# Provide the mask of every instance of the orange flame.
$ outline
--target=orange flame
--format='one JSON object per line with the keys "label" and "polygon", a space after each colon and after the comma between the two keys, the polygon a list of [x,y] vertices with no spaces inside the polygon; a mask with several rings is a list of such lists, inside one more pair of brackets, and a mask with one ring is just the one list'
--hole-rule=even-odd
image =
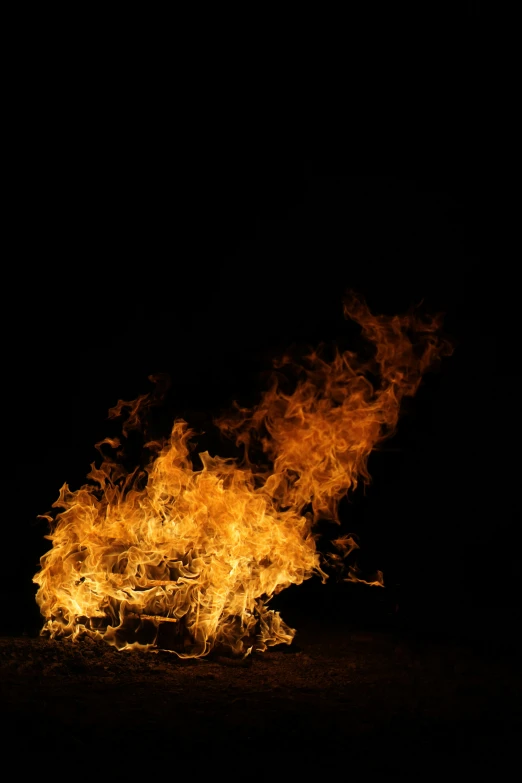
{"label": "orange flame", "polygon": [[[176,420],[167,442],[146,444],[154,454],[144,471],[126,472],[118,460],[104,457],[100,468],[92,464],[88,484],[73,492],[65,483],[54,506],[62,510],[50,517],[52,548],[41,558],[41,569],[33,580],[38,584],[37,601],[46,621],[42,633],[76,638],[84,634],[103,639],[119,648],[154,648],[162,632],[168,648],[181,657],[199,657],[222,645],[240,655],[280,643],[290,643],[295,633],[269,605],[270,598],[291,584],[300,584],[315,574],[326,580],[313,529],[320,517],[338,521],[338,501],[361,480],[369,481],[367,458],[376,445],[395,431],[402,397],[416,393],[423,372],[449,347],[439,336],[440,318],[424,322],[417,316],[373,316],[362,299],[352,296],[345,301],[345,314],[361,326],[363,336],[375,345],[375,357],[363,363],[351,352],[337,353],[329,363],[312,352],[293,392],[283,392],[277,379],[254,410],[237,407],[233,414],[217,421],[222,432],[232,436],[246,451],[241,461],[200,454],[203,469],[195,470],[189,457],[192,432],[183,420]],[[141,409],[151,404],[152,396],[144,395],[132,404],[120,401],[110,414],[116,416],[128,411],[123,433],[138,425]],[[358,545],[350,535],[335,540],[342,561]],[[261,467],[251,457],[260,448],[269,464]],[[121,442],[108,439],[97,445],[118,448]],[[352,567],[346,579],[362,582]],[[381,573],[370,584],[382,584]]]}

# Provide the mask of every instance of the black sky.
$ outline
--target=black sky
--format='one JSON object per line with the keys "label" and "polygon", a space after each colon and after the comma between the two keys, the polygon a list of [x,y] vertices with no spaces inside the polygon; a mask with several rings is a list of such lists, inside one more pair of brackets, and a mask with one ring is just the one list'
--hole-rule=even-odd
{"label": "black sky", "polygon": [[300,349],[323,342],[344,345],[351,335],[340,305],[346,288],[362,292],[374,312],[398,313],[419,302],[427,312],[446,312],[445,329],[456,349],[424,383],[406,409],[388,449],[371,457],[372,486],[345,509],[366,548],[366,555],[416,616],[490,616],[518,604],[515,509],[515,462],[509,454],[516,385],[512,335],[516,296],[506,263],[484,256],[484,231],[492,205],[477,172],[454,165],[436,174],[416,171],[388,176],[357,176],[340,166],[273,161],[265,166],[193,167],[166,180],[152,162],[147,174],[93,152],[70,170],[66,164],[41,174],[42,188],[18,226],[22,251],[14,263],[5,296],[14,313],[4,316],[5,459],[10,463],[3,476],[5,538],[2,589],[8,606],[7,625],[17,631],[34,621],[32,576],[45,546],[45,527],[35,517],[49,509],[63,481],[78,487],[96,456],[93,444],[108,433],[107,411],[119,399],[131,399],[149,390],[148,374],[164,372],[173,380],[164,422],[181,415],[197,428],[207,429],[212,418],[235,399],[254,402],[273,359],[292,345]]}

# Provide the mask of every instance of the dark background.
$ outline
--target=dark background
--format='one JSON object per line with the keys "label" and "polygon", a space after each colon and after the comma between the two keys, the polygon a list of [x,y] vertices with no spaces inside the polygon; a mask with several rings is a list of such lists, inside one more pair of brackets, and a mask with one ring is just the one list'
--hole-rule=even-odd
{"label": "dark background", "polygon": [[443,633],[498,634],[519,610],[518,529],[515,523],[516,458],[512,456],[517,366],[514,335],[517,293],[508,262],[484,253],[485,231],[495,207],[479,168],[454,158],[430,170],[419,167],[384,177],[358,173],[352,166],[252,153],[209,163],[183,150],[167,165],[151,152],[138,161],[126,143],[84,142],[51,139],[46,156],[36,152],[26,164],[31,187],[20,193],[15,222],[18,251],[4,280],[4,438],[2,574],[2,627],[9,633],[36,633],[40,622],[31,581],[46,546],[46,524],[36,518],[49,510],[63,482],[78,488],[97,454],[93,444],[114,430],[106,414],[118,399],[132,399],[151,389],[148,374],[168,372],[173,383],[162,414],[166,435],[175,416],[185,417],[202,434],[202,445],[218,451],[222,445],[211,429],[212,418],[234,401],[255,403],[273,359],[291,346],[301,349],[323,342],[345,346],[351,331],[342,314],[342,295],[348,287],[365,295],[372,311],[396,314],[422,301],[424,311],[446,313],[444,329],[456,348],[434,373],[426,375],[417,396],[406,405],[396,436],[370,457],[371,486],[342,504],[343,527],[359,534],[364,565],[383,570],[386,590],[311,582],[282,594],[278,604],[293,618],[310,611],[331,612],[343,622],[392,622]]}

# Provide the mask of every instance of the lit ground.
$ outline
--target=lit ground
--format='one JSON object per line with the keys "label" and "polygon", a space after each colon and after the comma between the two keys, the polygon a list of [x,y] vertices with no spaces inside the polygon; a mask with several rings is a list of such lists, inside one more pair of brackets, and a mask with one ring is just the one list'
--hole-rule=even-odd
{"label": "lit ground", "polygon": [[2,698],[4,758],[15,757],[20,770],[61,768],[72,761],[74,778],[98,776],[135,779],[142,774],[155,780],[164,775],[198,774],[230,772],[235,779],[285,777],[333,768],[347,776],[352,772],[420,773],[436,770],[478,772],[506,770],[516,761],[522,714],[522,676],[517,659],[507,654],[451,642],[422,640],[396,631],[369,632],[318,621],[302,626],[293,647],[258,654],[242,663],[225,659],[183,662],[171,654],[120,653],[105,645],[87,641],[76,645],[30,637],[0,638],[0,677]]}

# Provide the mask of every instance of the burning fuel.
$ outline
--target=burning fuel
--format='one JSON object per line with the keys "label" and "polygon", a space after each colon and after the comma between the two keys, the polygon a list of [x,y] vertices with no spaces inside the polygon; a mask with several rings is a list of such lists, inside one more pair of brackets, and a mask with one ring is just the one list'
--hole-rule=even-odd
{"label": "burning fuel", "polygon": [[[54,637],[99,637],[120,649],[164,647],[182,657],[201,657],[217,647],[241,654],[292,641],[295,633],[269,605],[272,596],[317,574],[325,582],[328,570],[316,546],[316,525],[321,518],[337,521],[339,501],[361,481],[369,482],[368,458],[373,449],[395,431],[403,397],[415,395],[423,374],[449,347],[440,335],[440,317],[426,319],[413,312],[403,316],[373,316],[362,298],[351,295],[344,302],[345,315],[360,325],[363,337],[374,346],[371,358],[361,360],[352,351],[338,352],[328,362],[315,352],[304,359],[293,388],[284,390],[277,376],[254,409],[239,408],[217,420],[220,430],[236,442],[241,456],[234,460],[200,452],[201,469],[191,462],[194,435],[186,421],[176,420],[167,440],[146,443],[150,457],[144,469],[127,472],[117,457],[120,440],[110,438],[98,445],[117,454],[91,466],[87,484],[74,491],[64,484],[54,505],[59,511],[49,516],[51,549],[44,555],[34,580],[39,586],[36,598],[45,622],[42,632]],[[151,397],[144,395],[132,403],[120,401],[109,415],[124,418],[123,437],[136,426]],[[357,544],[352,536],[341,536],[333,542],[339,553],[334,556],[341,565]],[[345,579],[362,582],[354,569],[345,569]],[[381,573],[368,583],[382,585]],[[289,360],[281,359],[278,366],[283,369]]]}

